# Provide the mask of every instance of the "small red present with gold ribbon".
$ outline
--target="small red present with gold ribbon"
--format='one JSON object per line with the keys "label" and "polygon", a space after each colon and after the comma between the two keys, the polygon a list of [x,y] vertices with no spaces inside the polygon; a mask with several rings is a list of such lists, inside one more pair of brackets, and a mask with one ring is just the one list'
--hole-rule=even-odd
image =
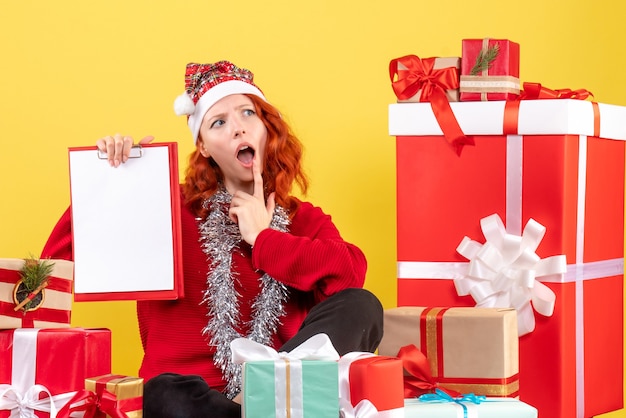
{"label": "small red present with gold ribbon", "polygon": [[460,101],[486,101],[509,100],[516,98],[520,92],[520,83],[519,79],[520,67],[520,45],[507,39],[497,39],[485,38],[483,39],[463,39],[462,44],[461,71],[460,80]]}
{"label": "small red present with gold ribbon", "polygon": [[59,411],[58,418],[67,418],[74,412],[84,412],[83,418],[141,418],[143,414],[143,378],[112,374],[85,379],[85,389],[77,392],[75,396]]}
{"label": "small red present with gold ribbon", "polygon": [[[4,258],[0,260],[0,329],[33,328],[65,328],[70,326],[72,301],[73,271],[74,262],[64,260],[45,260]],[[40,266],[50,266],[50,273],[34,288],[29,290],[23,277],[24,266],[28,263],[36,263]]]}

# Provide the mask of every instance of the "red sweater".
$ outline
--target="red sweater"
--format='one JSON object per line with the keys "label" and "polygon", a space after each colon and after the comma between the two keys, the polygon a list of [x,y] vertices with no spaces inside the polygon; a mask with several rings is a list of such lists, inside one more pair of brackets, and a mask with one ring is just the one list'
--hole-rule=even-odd
{"label": "red sweater", "polygon": [[[363,286],[366,272],[366,258],[360,249],[342,239],[330,216],[307,202],[302,202],[289,227],[288,233],[267,229],[259,234],[253,250],[243,242],[241,253],[233,251],[233,266],[237,271],[236,289],[240,295],[241,325],[250,319],[250,304],[259,291],[259,277],[264,272],[288,286],[289,298],[285,306],[286,315],[282,319],[272,346],[278,348],[296,333],[309,310],[314,304],[343,289]],[[213,365],[214,348],[209,346],[201,331],[207,324],[207,307],[201,303],[208,273],[208,262],[199,242],[200,237],[195,216],[184,206],[181,211],[185,298],[173,301],[137,301],[138,321],[144,356],[139,375],[146,379],[165,372],[201,375],[212,388],[222,390],[225,385],[220,370]],[[42,258],[72,259],[71,212],[69,208],[57,223],[42,252]],[[248,330],[241,329],[244,336]]]}

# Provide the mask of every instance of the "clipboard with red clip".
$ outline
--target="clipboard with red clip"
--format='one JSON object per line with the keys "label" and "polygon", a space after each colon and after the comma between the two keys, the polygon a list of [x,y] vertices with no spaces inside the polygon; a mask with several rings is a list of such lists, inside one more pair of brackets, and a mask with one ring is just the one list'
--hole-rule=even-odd
{"label": "clipboard with red clip", "polygon": [[105,155],[94,146],[69,148],[70,185],[74,270],[74,301],[152,300],[171,300],[183,297],[182,251],[177,146],[174,142],[134,145],[128,161],[116,168],[110,166]]}

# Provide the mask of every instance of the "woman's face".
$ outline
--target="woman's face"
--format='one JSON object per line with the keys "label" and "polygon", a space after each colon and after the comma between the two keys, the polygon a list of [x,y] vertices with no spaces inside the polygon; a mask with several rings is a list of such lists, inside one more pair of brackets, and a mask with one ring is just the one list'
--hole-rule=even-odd
{"label": "woman's face", "polygon": [[212,157],[220,168],[224,176],[224,184],[228,192],[232,194],[238,190],[253,194],[253,183],[252,162],[255,158],[262,164],[267,137],[267,130],[264,124],[257,114],[252,99],[242,94],[235,94],[224,97],[213,105],[204,116],[199,132],[200,152],[205,158]]}

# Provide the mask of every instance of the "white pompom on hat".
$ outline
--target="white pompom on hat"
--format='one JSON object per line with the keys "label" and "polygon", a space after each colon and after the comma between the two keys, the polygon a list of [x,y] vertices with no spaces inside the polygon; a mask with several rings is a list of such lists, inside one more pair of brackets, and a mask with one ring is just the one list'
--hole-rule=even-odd
{"label": "white pompom on hat", "polygon": [[204,116],[211,106],[224,97],[234,94],[251,94],[267,101],[261,90],[253,82],[253,73],[246,69],[237,67],[233,63],[224,60],[211,64],[188,63],[186,67],[185,82],[185,91],[174,100],[174,111],[178,116],[188,115],[188,124],[195,142],[197,142],[200,127]]}

